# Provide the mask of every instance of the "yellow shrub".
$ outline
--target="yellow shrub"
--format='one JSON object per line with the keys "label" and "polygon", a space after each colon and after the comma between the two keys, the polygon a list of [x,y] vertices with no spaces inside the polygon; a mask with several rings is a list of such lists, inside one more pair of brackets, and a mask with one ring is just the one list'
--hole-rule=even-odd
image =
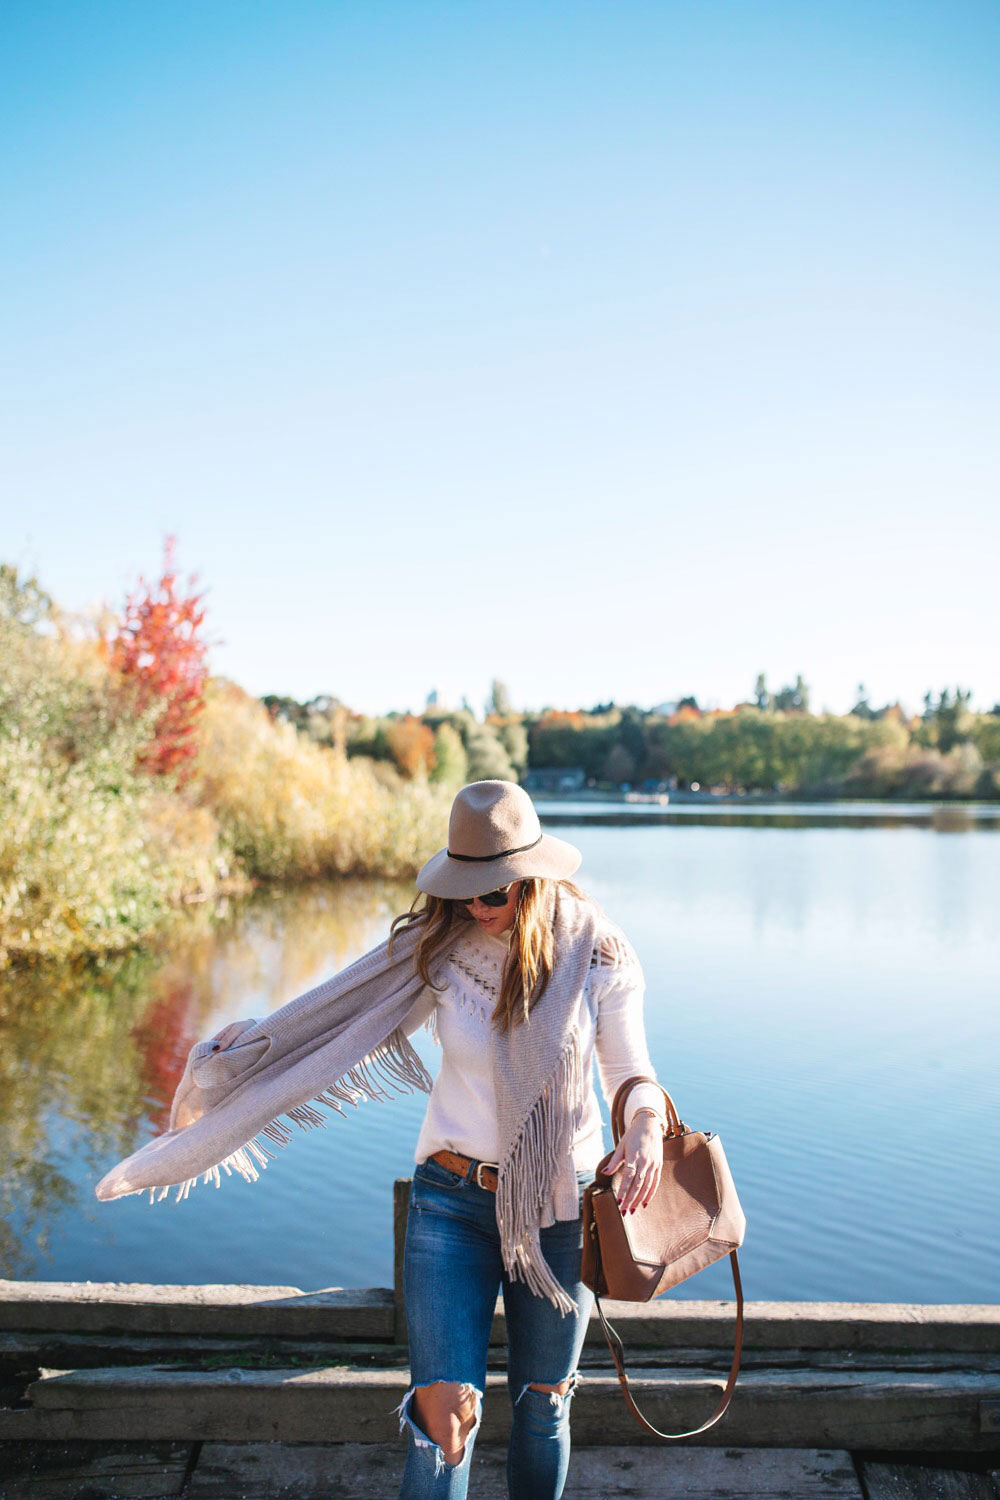
{"label": "yellow shrub", "polygon": [[446,837],[450,795],[419,777],[387,787],[362,759],[353,760],[298,733],[292,725],[270,717],[265,707],[232,682],[216,679],[210,683],[201,717],[195,782],[199,798],[217,817],[223,841],[249,873],[259,878],[293,880],[352,873],[400,876],[412,873]]}

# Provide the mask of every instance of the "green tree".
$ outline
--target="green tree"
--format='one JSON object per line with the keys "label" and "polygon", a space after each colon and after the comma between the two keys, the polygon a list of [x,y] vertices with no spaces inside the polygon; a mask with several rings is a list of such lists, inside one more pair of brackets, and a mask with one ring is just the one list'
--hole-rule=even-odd
{"label": "green tree", "polygon": [[972,733],[973,717],[968,708],[972,691],[956,687],[953,694],[946,686],[939,694],[935,704],[931,690],[925,694],[923,720],[918,736],[920,743],[937,749],[946,755],[957,744],[966,742]]}
{"label": "green tree", "polygon": [[602,769],[602,779],[619,785],[624,782],[630,783],[634,780],[636,771],[636,761],[623,744],[619,743],[612,746],[605,759]]}
{"label": "green tree", "polygon": [[768,711],[772,706],[771,696],[767,688],[765,674],[760,672],[755,681],[753,701],[761,711]]}
{"label": "green tree", "polygon": [[458,788],[469,780],[469,761],[461,737],[452,724],[443,721],[437,729],[434,738],[434,765],[429,777],[431,781],[449,787]]}
{"label": "green tree", "polygon": [[777,711],[795,710],[803,713],[808,712],[809,690],[800,673],[794,685],[783,687],[778,693],[774,695],[770,706]]}
{"label": "green tree", "polygon": [[585,723],[577,727],[567,723],[555,721],[536,725],[530,737],[530,765],[534,767],[571,768],[582,768],[588,777],[600,777],[606,756],[619,737],[618,726],[596,726]]}
{"label": "green tree", "polygon": [[291,723],[298,729],[303,729],[305,725],[305,717],[303,706],[295,699],[284,695],[272,694],[265,694],[258,700],[265,706],[272,719],[280,720]]}
{"label": "green tree", "polygon": [[365,716],[356,719],[351,726],[346,747],[348,756],[366,757],[376,761],[393,761],[392,751],[387,731],[392,721],[387,718]]}
{"label": "green tree", "polygon": [[853,716],[869,720],[873,719],[875,715],[872,709],[863,683],[859,683],[857,690],[857,700],[850,712]]}
{"label": "green tree", "polygon": [[22,580],[15,566],[3,562],[0,566],[0,618],[28,628],[35,628],[43,621],[50,619],[55,612],[52,598],[42,589],[35,575]]}
{"label": "green tree", "polygon": [[468,759],[468,775],[470,780],[493,779],[518,780],[508,753],[491,724],[475,724],[469,733],[465,746]]}
{"label": "green tree", "polygon": [[985,764],[990,770],[1000,773],[1000,705],[997,705],[992,713],[977,715],[971,737],[978,748]]}
{"label": "green tree", "polygon": [[28,595],[22,608],[8,593],[6,609],[0,612],[0,964],[39,956],[65,958],[82,951],[101,952],[127,947],[144,939],[168,916],[174,895],[198,894],[192,864],[210,893],[213,885],[211,861],[219,851],[210,814],[194,862],[183,816],[173,819],[172,807],[185,808],[168,775],[154,780],[140,767],[140,754],[161,715],[158,703],[124,713],[118,684],[103,662],[96,639],[75,640],[67,634],[44,634],[26,621],[45,619]]}
{"label": "green tree", "polygon": [[623,711],[617,730],[617,741],[627,752],[633,763],[632,775],[621,778],[630,780],[643,765],[646,757],[646,747],[645,716],[640,709],[630,706]]}
{"label": "green tree", "polygon": [[485,710],[487,715],[493,714],[506,718],[512,713],[508,688],[505,683],[498,679],[494,678],[491,683],[490,693],[486,701]]}
{"label": "green tree", "polygon": [[528,766],[529,744],[527,731],[523,723],[515,718],[497,727],[497,733],[519,780]]}

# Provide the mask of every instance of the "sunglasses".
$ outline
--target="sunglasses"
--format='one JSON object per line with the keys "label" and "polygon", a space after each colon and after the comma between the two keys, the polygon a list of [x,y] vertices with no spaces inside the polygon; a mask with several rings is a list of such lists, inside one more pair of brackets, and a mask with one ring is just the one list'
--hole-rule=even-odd
{"label": "sunglasses", "polygon": [[504,907],[507,903],[513,882],[505,887],[494,890],[478,897],[462,898],[456,898],[460,904],[470,906],[476,898],[489,907]]}

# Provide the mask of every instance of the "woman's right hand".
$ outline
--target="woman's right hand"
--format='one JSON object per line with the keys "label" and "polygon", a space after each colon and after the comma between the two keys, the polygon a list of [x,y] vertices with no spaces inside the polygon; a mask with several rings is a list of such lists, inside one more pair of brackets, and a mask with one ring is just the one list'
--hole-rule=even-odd
{"label": "woman's right hand", "polygon": [[637,1207],[648,1205],[658,1186],[662,1172],[663,1156],[663,1128],[658,1118],[645,1108],[636,1113],[603,1169],[609,1176],[621,1166],[625,1168],[619,1188],[618,1204],[624,1214],[635,1211]]}
{"label": "woman's right hand", "polygon": [[227,1024],[210,1038],[213,1053],[222,1050],[230,1045],[246,1030],[256,1024],[255,1018]]}

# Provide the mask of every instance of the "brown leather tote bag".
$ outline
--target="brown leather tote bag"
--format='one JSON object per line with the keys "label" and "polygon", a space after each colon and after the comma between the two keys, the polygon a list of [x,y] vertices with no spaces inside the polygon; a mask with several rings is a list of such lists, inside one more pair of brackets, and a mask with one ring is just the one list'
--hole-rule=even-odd
{"label": "brown leather tote bag", "polygon": [[[593,1181],[583,1192],[582,1280],[593,1291],[603,1330],[628,1407],[644,1429],[659,1439],[672,1441],[696,1435],[717,1423],[728,1407],[738,1374],[743,1334],[743,1296],[736,1249],[743,1243],[746,1224],[720,1138],[715,1133],[690,1130],[680,1119],[670,1094],[664,1089],[668,1123],[663,1145],[663,1170],[658,1188],[648,1205],[624,1216],[616,1203],[624,1166],[609,1176],[604,1170],[613,1152],[600,1161]],[[698,1428],[670,1435],[657,1430],[641,1415],[629,1391],[622,1341],[605,1318],[600,1296],[631,1302],[647,1302],[728,1254],[737,1298],[737,1320],[733,1361],[722,1397],[714,1414]],[[634,1076],[619,1087],[612,1106],[612,1130],[616,1147],[622,1135],[625,1100],[635,1083],[654,1081]]]}

